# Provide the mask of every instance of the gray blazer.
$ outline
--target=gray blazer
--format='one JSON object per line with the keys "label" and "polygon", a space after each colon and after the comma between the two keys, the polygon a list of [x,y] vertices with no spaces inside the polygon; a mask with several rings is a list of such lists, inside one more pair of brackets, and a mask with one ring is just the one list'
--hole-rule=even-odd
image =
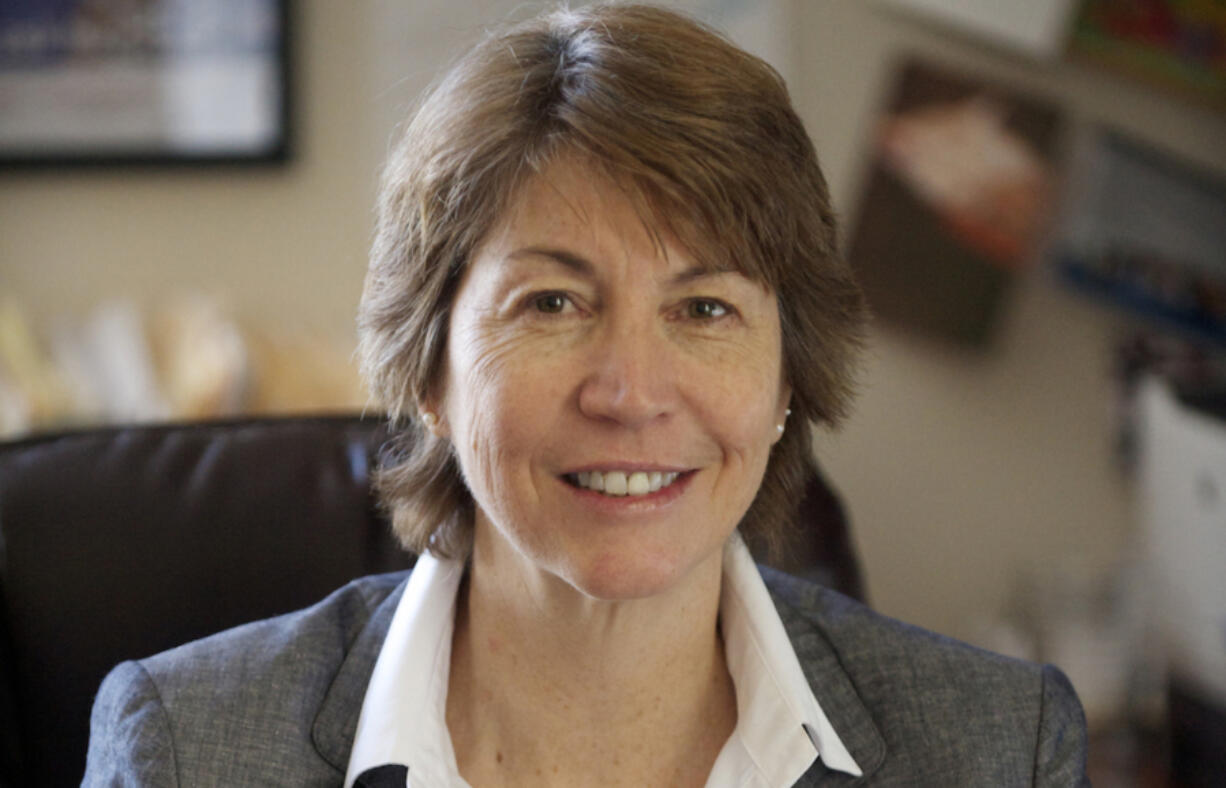
{"label": "gray blazer", "polygon": [[[93,709],[85,785],[217,786],[223,785],[336,786],[342,782],[367,683],[409,573],[404,572],[358,579],[309,609],[236,628],[141,661],[119,664],[103,682]],[[812,688],[834,727],[865,774],[859,779],[825,769],[819,758],[797,786],[1085,786],[1086,731],[1081,707],[1067,679],[1057,669],[1003,658],[887,618],[839,594],[767,569],[761,570]]]}

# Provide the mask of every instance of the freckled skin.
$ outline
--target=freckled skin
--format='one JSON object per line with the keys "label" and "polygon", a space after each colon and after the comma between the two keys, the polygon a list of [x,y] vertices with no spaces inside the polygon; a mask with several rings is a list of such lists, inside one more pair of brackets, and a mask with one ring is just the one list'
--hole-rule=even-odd
{"label": "freckled skin", "polygon": [[[790,393],[782,381],[779,321],[774,295],[736,272],[713,272],[678,279],[698,262],[667,237],[661,250],[617,186],[564,159],[525,184],[507,217],[476,252],[453,304],[446,369],[438,403],[477,507],[477,543],[496,545],[529,583],[561,583],[593,599],[613,600],[649,597],[718,570],[722,546],[756,493]],[[588,465],[612,460],[648,463],[695,471],[685,492],[668,507],[627,513],[597,511],[582,505],[560,476]],[[557,252],[587,261],[585,271],[558,261]]]}

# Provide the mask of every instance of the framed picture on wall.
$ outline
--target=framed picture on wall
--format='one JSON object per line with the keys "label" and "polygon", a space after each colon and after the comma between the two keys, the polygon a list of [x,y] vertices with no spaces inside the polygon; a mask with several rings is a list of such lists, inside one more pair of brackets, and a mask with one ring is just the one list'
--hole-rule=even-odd
{"label": "framed picture on wall", "polygon": [[893,89],[877,125],[871,162],[847,253],[876,315],[886,323],[969,347],[987,347],[1016,274],[1036,261],[1046,229],[1058,168],[1058,142],[1063,123],[1060,109],[1045,98],[981,79],[979,75],[914,58],[901,62]]}
{"label": "framed picture on wall", "polygon": [[148,164],[282,162],[289,152],[288,0],[5,0],[0,5],[0,166],[143,163]]}
{"label": "framed picture on wall", "polygon": [[1154,327],[1211,342],[1220,349],[1226,347],[1226,179],[1159,149],[1104,127],[1089,131],[1078,140],[1069,173],[1065,205],[1049,252],[1062,279],[1077,291],[1150,321]]}

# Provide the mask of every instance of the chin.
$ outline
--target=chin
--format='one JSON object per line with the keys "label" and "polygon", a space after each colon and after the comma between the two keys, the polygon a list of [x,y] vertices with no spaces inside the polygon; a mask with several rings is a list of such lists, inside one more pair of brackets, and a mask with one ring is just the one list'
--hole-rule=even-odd
{"label": "chin", "polygon": [[635,555],[602,554],[579,566],[570,566],[563,576],[568,583],[588,597],[604,601],[623,601],[648,598],[666,594],[676,589],[694,574],[696,567],[692,563],[681,561],[673,556],[651,556],[644,551],[636,551]]}

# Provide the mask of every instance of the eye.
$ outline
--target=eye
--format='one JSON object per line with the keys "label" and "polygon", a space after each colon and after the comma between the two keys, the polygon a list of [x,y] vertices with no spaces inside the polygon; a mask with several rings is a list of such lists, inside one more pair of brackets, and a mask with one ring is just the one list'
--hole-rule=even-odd
{"label": "eye", "polygon": [[687,302],[686,313],[689,318],[700,320],[712,320],[724,317],[730,313],[729,307],[721,302],[713,299],[694,299]]}
{"label": "eye", "polygon": [[555,292],[539,294],[533,298],[532,303],[533,307],[539,312],[549,314],[557,314],[561,313],[566,309],[569,299],[564,294]]}

